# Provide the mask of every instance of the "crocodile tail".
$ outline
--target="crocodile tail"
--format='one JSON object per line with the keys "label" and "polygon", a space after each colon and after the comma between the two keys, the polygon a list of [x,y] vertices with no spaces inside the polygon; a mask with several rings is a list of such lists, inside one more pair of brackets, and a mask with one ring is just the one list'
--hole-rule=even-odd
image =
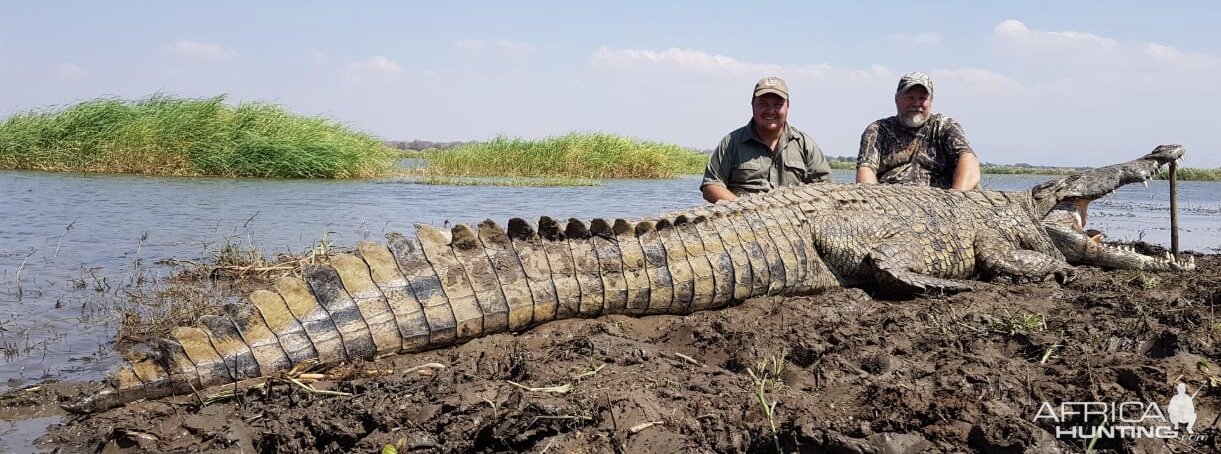
{"label": "crocodile tail", "polygon": [[415,239],[391,232],[385,244],[361,242],[352,254],[338,254],[326,265],[309,265],[302,269],[302,278],[286,277],[274,281],[274,290],[254,291],[243,301],[225,306],[223,315],[202,317],[195,326],[176,328],[168,338],[150,343],[150,354],[113,373],[105,390],[69,408],[75,411],[96,411],[137,399],[160,397],[285,371],[305,362],[332,364],[439,347],[494,333],[521,330],[550,320],[611,314],[679,314],[719,307],[754,296],[835,284],[814,250],[808,227],[791,191],[776,191],[777,197],[747,199],[733,204],[712,206],[646,220],[605,219],[560,221],[542,216],[536,227],[521,218],[510,219],[506,229],[489,220],[474,226],[460,224],[449,229],[417,224]]}

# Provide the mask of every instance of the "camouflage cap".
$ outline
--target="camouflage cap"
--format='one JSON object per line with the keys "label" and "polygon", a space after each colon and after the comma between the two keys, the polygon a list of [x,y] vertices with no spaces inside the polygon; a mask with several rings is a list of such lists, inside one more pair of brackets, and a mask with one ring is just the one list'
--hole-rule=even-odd
{"label": "camouflage cap", "polygon": [[931,97],[934,91],[931,79],[926,73],[916,71],[905,74],[900,78],[896,91],[896,94],[901,94],[915,86],[923,86],[928,92]]}
{"label": "camouflage cap", "polygon": [[786,100],[789,98],[788,89],[786,82],[778,77],[771,76],[760,79],[755,85],[752,97],[757,97],[765,94],[772,93],[777,95]]}

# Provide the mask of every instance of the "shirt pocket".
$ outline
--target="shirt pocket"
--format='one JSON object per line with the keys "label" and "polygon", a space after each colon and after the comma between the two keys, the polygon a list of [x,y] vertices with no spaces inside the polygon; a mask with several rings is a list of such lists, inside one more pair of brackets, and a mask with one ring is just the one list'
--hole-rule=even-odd
{"label": "shirt pocket", "polygon": [[794,164],[785,163],[785,171],[786,179],[780,183],[783,184],[797,184],[806,182],[808,173],[809,173],[808,169],[799,163],[792,163]]}
{"label": "shirt pocket", "polygon": [[732,171],[730,181],[736,184],[747,184],[766,180],[768,167],[760,160],[756,159],[742,162]]}

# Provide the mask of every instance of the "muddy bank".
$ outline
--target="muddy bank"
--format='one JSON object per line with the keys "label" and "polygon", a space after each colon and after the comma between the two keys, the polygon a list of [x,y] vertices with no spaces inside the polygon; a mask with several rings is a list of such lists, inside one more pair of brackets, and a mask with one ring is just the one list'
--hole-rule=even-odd
{"label": "muddy bank", "polygon": [[[403,452],[770,452],[918,452],[941,451],[1018,452],[1084,451],[1091,439],[1056,434],[1073,426],[1097,426],[1097,420],[1070,415],[1059,425],[1040,408],[1049,401],[1057,418],[1062,401],[1155,403],[1164,414],[1180,381],[1194,396],[1195,434],[1167,440],[1097,437],[1093,449],[1120,452],[1215,452],[1221,393],[1208,383],[1221,384],[1221,354],[1215,345],[1221,330],[1215,309],[1221,304],[1221,256],[1198,257],[1199,271],[1183,274],[1082,269],[1070,285],[981,283],[976,291],[952,296],[883,301],[855,288],[796,298],[758,298],[729,309],[681,316],[609,317],[552,322],[520,334],[491,335],[460,346],[340,368],[320,377],[293,375],[222,398],[215,390],[152,402],[140,402],[88,417],[70,417],[39,440],[40,447],[68,452],[376,452],[393,443]],[[54,404],[82,391],[81,385],[49,384],[0,401],[0,417],[41,416],[55,413]]]}

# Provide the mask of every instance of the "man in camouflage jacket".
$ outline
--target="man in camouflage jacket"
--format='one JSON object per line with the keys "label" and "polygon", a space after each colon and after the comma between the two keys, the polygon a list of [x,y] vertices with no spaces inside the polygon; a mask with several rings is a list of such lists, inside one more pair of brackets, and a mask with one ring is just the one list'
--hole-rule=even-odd
{"label": "man in camouflage jacket", "polygon": [[980,177],[979,162],[958,123],[945,115],[932,113],[933,85],[930,77],[920,71],[904,74],[900,80],[895,95],[897,115],[871,122],[862,135],[858,157],[856,181],[863,184],[884,183],[921,185],[965,190],[978,188]]}

